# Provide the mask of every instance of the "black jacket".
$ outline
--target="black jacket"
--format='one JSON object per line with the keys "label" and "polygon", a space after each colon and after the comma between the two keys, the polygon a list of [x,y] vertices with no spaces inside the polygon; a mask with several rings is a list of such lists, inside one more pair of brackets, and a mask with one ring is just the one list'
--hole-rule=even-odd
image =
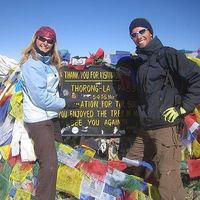
{"label": "black jacket", "polygon": [[[169,47],[164,55],[167,61],[167,66],[163,67],[160,63],[158,57],[159,57],[159,53],[163,47],[162,43],[160,41],[156,36],[146,47],[141,49],[137,48],[137,52],[139,59],[139,66],[137,70],[137,77],[136,77],[138,86],[139,100],[138,110],[141,124],[142,128],[147,129],[155,129],[174,125],[180,123],[180,118],[173,123],[165,122],[162,116],[162,114],[167,108],[172,107],[179,107],[181,106],[189,113],[193,111],[196,105],[200,103],[200,68],[192,61],[186,58],[184,54],[177,50]],[[167,80],[167,84],[163,86],[166,79],[167,71],[169,71],[170,75],[173,80],[174,86],[172,86],[171,82]]]}

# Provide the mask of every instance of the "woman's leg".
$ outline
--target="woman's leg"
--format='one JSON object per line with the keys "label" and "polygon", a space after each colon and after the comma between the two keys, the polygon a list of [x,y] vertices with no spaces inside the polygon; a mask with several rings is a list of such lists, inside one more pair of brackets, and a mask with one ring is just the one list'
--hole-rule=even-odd
{"label": "woman's leg", "polygon": [[57,159],[57,153],[55,148],[54,131],[54,126],[52,120],[46,120],[48,121],[44,121],[35,123],[28,123],[27,125],[30,137],[31,137],[34,143],[34,148],[39,164],[40,168],[39,169],[37,182],[36,191],[36,196],[37,200],[55,200],[56,189],[57,169],[58,162]]}

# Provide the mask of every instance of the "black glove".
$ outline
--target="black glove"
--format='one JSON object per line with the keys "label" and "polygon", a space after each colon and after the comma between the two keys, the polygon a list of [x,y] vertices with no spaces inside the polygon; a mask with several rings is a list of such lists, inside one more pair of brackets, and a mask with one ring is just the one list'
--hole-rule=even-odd
{"label": "black glove", "polygon": [[74,99],[69,98],[65,98],[66,105],[65,105],[64,109],[78,109],[80,106],[80,101],[78,101]]}

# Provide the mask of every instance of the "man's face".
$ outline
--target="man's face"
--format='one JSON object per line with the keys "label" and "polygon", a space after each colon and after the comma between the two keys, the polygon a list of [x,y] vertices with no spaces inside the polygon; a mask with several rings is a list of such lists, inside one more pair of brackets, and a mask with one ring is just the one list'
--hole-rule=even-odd
{"label": "man's face", "polygon": [[138,48],[143,48],[147,46],[152,39],[153,38],[151,32],[150,34],[149,30],[143,27],[136,27],[132,30],[131,35],[131,37],[134,42]]}

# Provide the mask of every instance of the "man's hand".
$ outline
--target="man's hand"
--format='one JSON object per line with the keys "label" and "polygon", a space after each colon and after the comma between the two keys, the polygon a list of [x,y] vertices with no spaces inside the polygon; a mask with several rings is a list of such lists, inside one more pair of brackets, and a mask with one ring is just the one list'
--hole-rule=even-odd
{"label": "man's hand", "polygon": [[165,121],[167,121],[171,123],[173,123],[177,118],[178,117],[186,113],[186,111],[183,107],[177,108],[179,109],[178,111],[175,107],[171,107],[167,109],[163,112],[162,116],[163,116]]}

